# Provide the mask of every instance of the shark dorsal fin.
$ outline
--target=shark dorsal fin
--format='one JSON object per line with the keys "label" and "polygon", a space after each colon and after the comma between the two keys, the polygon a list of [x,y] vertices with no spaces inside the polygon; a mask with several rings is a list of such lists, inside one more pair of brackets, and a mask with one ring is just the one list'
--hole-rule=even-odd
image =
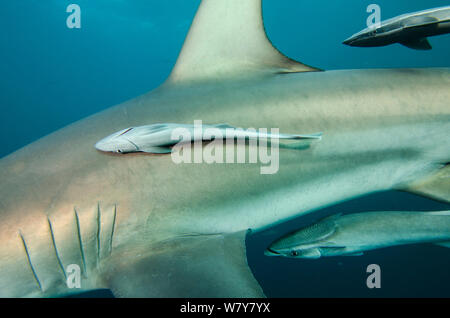
{"label": "shark dorsal fin", "polygon": [[282,54],[272,45],[265,32],[262,16],[261,0],[202,0],[175,66],[169,78],[169,82],[184,82],[208,80],[216,80],[229,77],[237,77],[254,76],[260,74],[318,71],[319,70],[295,61]]}

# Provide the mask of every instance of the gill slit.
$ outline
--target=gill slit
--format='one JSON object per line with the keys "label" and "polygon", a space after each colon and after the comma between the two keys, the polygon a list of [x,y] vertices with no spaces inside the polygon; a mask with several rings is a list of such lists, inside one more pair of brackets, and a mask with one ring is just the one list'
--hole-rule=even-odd
{"label": "gill slit", "polygon": [[81,235],[80,223],[78,213],[75,207],[74,209],[76,222],[77,230],[78,237],[79,243],[83,265],[84,272],[87,278],[87,275],[88,277],[86,266],[86,262],[84,248]]}
{"label": "gill slit", "polygon": [[67,280],[67,274],[62,263],[62,260],[58,251],[54,234],[53,227],[51,221],[49,217],[47,217],[48,222],[51,236],[52,241],[56,256],[58,263],[61,269],[66,280]]}
{"label": "gill slit", "polygon": [[100,258],[101,252],[101,218],[100,203],[98,203],[97,210],[97,267]]}
{"label": "gill slit", "polygon": [[117,204],[115,204],[114,207],[114,212],[112,226],[110,240],[110,245],[109,247],[110,251],[110,255],[112,252],[112,248],[113,238],[115,230],[116,217],[117,213]]}
{"label": "gill slit", "polygon": [[37,275],[37,273],[33,264],[32,263],[28,248],[25,240],[24,237],[20,231],[19,230],[19,235],[22,241],[29,265],[31,269],[33,275],[41,292],[43,292],[42,284],[41,283]]}

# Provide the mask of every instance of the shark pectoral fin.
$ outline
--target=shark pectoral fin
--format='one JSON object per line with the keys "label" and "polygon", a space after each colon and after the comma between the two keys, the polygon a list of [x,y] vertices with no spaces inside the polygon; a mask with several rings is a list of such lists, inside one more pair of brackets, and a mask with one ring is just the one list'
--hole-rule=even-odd
{"label": "shark pectoral fin", "polygon": [[415,181],[403,188],[398,189],[400,190],[409,192],[430,198],[444,202],[450,203],[450,165],[446,165],[435,173],[422,179]]}
{"label": "shark pectoral fin", "polygon": [[117,297],[195,297],[264,297],[263,291],[254,277],[247,263],[245,244],[246,231],[223,235],[194,235],[181,237],[151,246],[147,246],[147,254],[137,257],[141,253],[128,251],[122,255],[117,255],[110,263],[115,263],[106,274],[108,278],[108,286]]}
{"label": "shark pectoral fin", "polygon": [[433,244],[443,247],[450,248],[450,241],[444,241],[446,242],[441,242],[435,243]]}
{"label": "shark pectoral fin", "polygon": [[295,72],[302,72],[319,71],[317,69],[295,61],[285,56],[272,45],[265,32],[262,16],[261,0],[205,0],[201,3],[190,29],[181,52],[174,68],[169,78],[169,83],[216,80],[225,78],[229,78]]}
{"label": "shark pectoral fin", "polygon": [[432,47],[427,38],[418,38],[420,39],[415,39],[407,41],[403,41],[399,43],[409,48],[419,50],[430,50],[433,48]]}
{"label": "shark pectoral fin", "polygon": [[146,153],[162,154],[171,153],[172,151],[173,150],[169,147],[147,147],[145,148],[140,148],[139,150]]}

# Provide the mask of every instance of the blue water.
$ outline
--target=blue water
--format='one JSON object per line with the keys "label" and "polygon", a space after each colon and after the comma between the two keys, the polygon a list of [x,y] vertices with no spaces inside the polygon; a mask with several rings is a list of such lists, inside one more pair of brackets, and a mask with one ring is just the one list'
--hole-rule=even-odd
{"label": "blue water", "polygon": [[[200,0],[170,0],[166,1],[146,0],[20,0],[5,0],[0,2],[0,102],[2,113],[0,117],[0,133],[1,137],[0,158],[70,123],[146,92],[156,87],[166,78],[175,62]],[[323,69],[399,67],[449,67],[450,35],[431,38],[432,51],[414,51],[398,45],[367,49],[346,47],[340,42],[364,28],[367,16],[366,7],[376,1],[354,0],[299,1],[295,0],[267,1],[263,2],[265,25],[269,36],[275,46],[290,57]],[[438,247],[406,247],[372,253],[386,259],[393,257],[405,266],[405,259],[414,256],[419,265],[412,268],[418,272],[417,276],[405,276],[418,281],[417,294],[413,293],[404,280],[400,280],[403,288],[385,287],[386,295],[450,295],[448,288],[450,281],[447,272],[442,272],[436,284],[426,285],[427,277],[439,271],[435,268],[449,266],[449,251]],[[336,267],[325,267],[332,272],[315,271],[301,277],[293,275],[303,271],[287,260],[276,260],[291,265],[283,281],[293,280],[286,285],[272,286],[273,296],[286,295],[313,296],[340,295],[333,287],[317,277],[325,276],[340,277],[339,270],[354,266],[360,271],[361,260],[346,260]],[[382,20],[404,13],[446,5],[449,1],[435,0],[377,0],[382,10]],[[66,7],[71,3],[78,3],[82,10],[82,29],[68,29],[66,25]],[[256,269],[258,279],[264,284],[273,284],[277,277]],[[334,261],[298,262],[300,268],[312,269]],[[407,209],[409,200],[397,195],[397,204]],[[393,276],[400,276],[407,269],[399,265]],[[359,295],[355,288],[342,295]],[[429,201],[426,209],[436,208],[436,203]],[[329,293],[323,291],[322,286],[328,286]],[[367,206],[362,199],[360,208]]]}
{"label": "blue water", "polygon": [[[422,244],[398,246],[366,252],[361,256],[326,257],[314,260],[267,257],[262,256],[265,248],[272,242],[285,234],[307,226],[324,217],[338,213],[342,214],[375,211],[436,211],[449,210],[450,206],[445,204],[403,192],[388,191],[371,194],[316,211],[303,217],[276,226],[262,232],[250,234],[247,238],[248,261],[255,276],[262,286],[268,297],[450,297],[450,249],[430,244]],[[376,264],[380,266],[381,272],[381,289],[369,289],[365,283],[369,275],[366,271],[369,264]]]}

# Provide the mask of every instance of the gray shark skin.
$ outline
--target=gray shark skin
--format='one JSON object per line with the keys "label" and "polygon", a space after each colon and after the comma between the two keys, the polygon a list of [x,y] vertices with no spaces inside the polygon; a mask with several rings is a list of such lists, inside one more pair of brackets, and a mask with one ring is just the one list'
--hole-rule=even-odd
{"label": "gray shark skin", "polygon": [[[53,297],[96,288],[108,288],[118,297],[263,297],[264,293],[247,265],[245,246],[247,229],[259,230],[330,204],[375,191],[407,186],[438,171],[450,158],[450,68],[321,71],[285,57],[270,44],[264,31],[259,0],[204,0],[200,6],[172,74],[164,84],[149,93],[74,123],[0,159],[0,297]],[[122,129],[160,122],[194,123],[194,119],[209,123],[227,122],[240,127],[278,128],[282,131],[321,131],[325,135],[315,146],[301,151],[279,149],[280,168],[277,174],[261,176],[258,164],[174,164],[169,155],[133,153],[125,155],[104,153],[93,148],[98,141]],[[66,284],[69,264],[79,264],[82,273],[81,290],[70,289]]]}
{"label": "gray shark skin", "polygon": [[450,247],[450,211],[434,212],[374,212],[356,213],[344,215],[335,215],[326,218],[310,226],[287,235],[281,238],[270,245],[265,253],[269,256],[279,256],[293,258],[315,259],[328,256],[348,256],[361,255],[366,251],[398,245],[424,243],[433,243]]}
{"label": "gray shark skin", "polygon": [[376,47],[390,45],[395,43],[399,43],[410,48],[420,50],[428,50],[432,49],[427,37],[435,36],[450,33],[450,6],[446,6],[402,15],[381,22],[379,26],[371,26],[355,34],[351,37],[343,42],[345,45],[360,47]]}

